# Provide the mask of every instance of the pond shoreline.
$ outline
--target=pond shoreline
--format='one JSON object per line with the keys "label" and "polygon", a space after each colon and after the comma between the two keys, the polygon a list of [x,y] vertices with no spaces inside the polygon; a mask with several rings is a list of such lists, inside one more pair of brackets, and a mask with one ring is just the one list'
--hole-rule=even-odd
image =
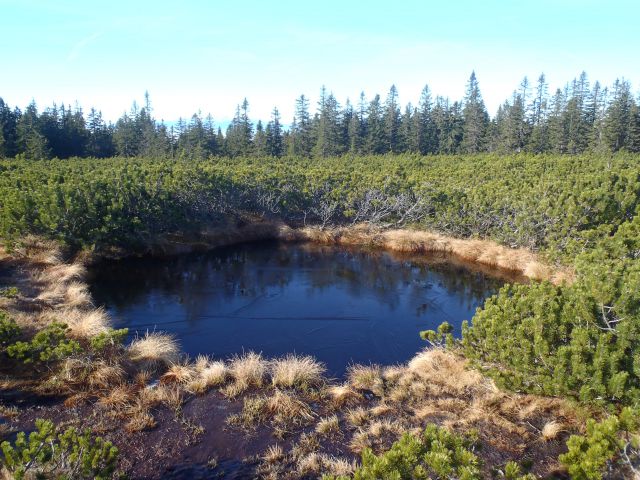
{"label": "pond shoreline", "polygon": [[497,270],[514,273],[530,280],[547,281],[557,285],[574,282],[574,273],[571,268],[548,264],[536,253],[524,248],[510,248],[486,239],[460,239],[425,230],[403,229],[385,229],[365,224],[326,227],[312,226],[292,227],[282,222],[254,221],[208,229],[196,234],[173,233],[154,239],[142,248],[131,250],[113,248],[98,252],[85,252],[83,262],[98,262],[102,259],[116,259],[142,255],[165,256],[206,250],[242,243],[272,240],[287,242],[311,242],[319,244],[366,247],[401,253],[422,254],[443,254],[471,265],[475,264]]}

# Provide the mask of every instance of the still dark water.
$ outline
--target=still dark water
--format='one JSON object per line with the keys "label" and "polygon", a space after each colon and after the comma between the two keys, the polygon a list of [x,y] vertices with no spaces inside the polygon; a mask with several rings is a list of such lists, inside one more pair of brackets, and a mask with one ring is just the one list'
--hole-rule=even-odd
{"label": "still dark water", "polygon": [[378,251],[299,244],[258,243],[222,248],[206,253],[190,254],[163,259],[144,258],[102,263],[93,270],[92,293],[98,305],[104,305],[114,318],[118,327],[128,327],[132,335],[156,330],[173,333],[178,339],[184,352],[192,356],[202,353],[222,359],[243,351],[255,350],[270,358],[292,352],[312,355],[326,364],[331,375],[341,376],[350,363],[372,363],[389,364],[407,361],[426,344],[419,337],[419,330],[436,328],[443,320],[452,323],[459,335],[461,322],[472,317],[485,298],[496,292],[503,282],[484,273],[433,259],[405,257]]}

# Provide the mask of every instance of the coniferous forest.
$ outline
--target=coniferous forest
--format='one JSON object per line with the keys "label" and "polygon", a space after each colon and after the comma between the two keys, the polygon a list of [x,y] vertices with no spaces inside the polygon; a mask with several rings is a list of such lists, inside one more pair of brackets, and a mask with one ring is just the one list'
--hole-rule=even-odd
{"label": "coniferous forest", "polygon": [[143,156],[185,158],[207,158],[211,156],[274,156],[327,157],[345,154],[368,155],[411,153],[423,155],[526,152],[535,153],[576,154],[590,152],[640,151],[640,107],[629,82],[621,78],[609,86],[590,82],[585,72],[555,92],[550,92],[543,73],[534,84],[525,78],[491,118],[483,102],[480,85],[474,73],[469,77],[464,98],[456,101],[433,95],[427,84],[422,91],[418,105],[400,105],[398,89],[392,86],[384,99],[378,94],[369,99],[362,93],[356,103],[346,100],[343,105],[323,86],[315,110],[304,94],[295,100],[295,115],[287,129],[276,106],[268,123],[251,121],[247,99],[238,105],[232,120],[224,132],[211,115],[194,114],[189,120],[181,119],[170,126],[156,120],[148,93],[142,106],[136,104],[114,123],[104,121],[100,111],[93,108],[87,113],[78,106],[53,105],[40,111],[33,102],[21,110],[0,99],[0,157],[22,156],[31,159],[82,157]]}

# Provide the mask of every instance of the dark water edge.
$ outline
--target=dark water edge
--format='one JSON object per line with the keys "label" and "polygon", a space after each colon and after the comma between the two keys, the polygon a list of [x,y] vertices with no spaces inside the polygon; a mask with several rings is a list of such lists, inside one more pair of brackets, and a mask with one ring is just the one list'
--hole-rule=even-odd
{"label": "dark water edge", "polygon": [[405,255],[361,248],[261,242],[219,248],[209,252],[185,254],[167,258],[147,257],[101,262],[92,269],[90,279],[92,293],[97,305],[104,306],[115,319],[116,327],[128,327],[132,336],[143,334],[147,331],[166,331],[174,334],[180,342],[183,351],[192,357],[203,353],[222,359],[249,350],[261,352],[269,358],[289,353],[310,354],[326,364],[330,375],[341,376],[350,363],[391,364],[405,362],[426,344],[419,338],[419,330],[436,328],[443,320],[451,323],[459,336],[461,321],[471,319],[476,309],[508,280],[518,281],[501,273],[457,263],[446,257]]}

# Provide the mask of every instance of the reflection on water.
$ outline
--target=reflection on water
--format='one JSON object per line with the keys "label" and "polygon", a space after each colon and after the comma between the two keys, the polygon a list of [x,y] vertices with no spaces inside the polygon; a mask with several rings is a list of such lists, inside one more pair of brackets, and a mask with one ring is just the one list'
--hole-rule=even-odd
{"label": "reflection on water", "polygon": [[417,335],[420,330],[437,327],[442,321],[450,321],[458,333],[462,320],[471,318],[477,307],[500,287],[502,282],[483,273],[433,259],[418,259],[376,251],[296,244],[260,243],[221,248],[211,252],[183,255],[166,259],[146,258],[103,263],[96,267],[92,281],[92,292],[97,303],[106,307],[116,320],[118,327],[128,327],[132,333],[159,330],[175,333],[184,351],[192,356],[202,353],[224,358],[246,350],[260,351],[270,357],[292,352],[312,355],[326,363],[331,375],[341,375],[350,363],[374,363],[389,364],[406,361],[425,344]]}

